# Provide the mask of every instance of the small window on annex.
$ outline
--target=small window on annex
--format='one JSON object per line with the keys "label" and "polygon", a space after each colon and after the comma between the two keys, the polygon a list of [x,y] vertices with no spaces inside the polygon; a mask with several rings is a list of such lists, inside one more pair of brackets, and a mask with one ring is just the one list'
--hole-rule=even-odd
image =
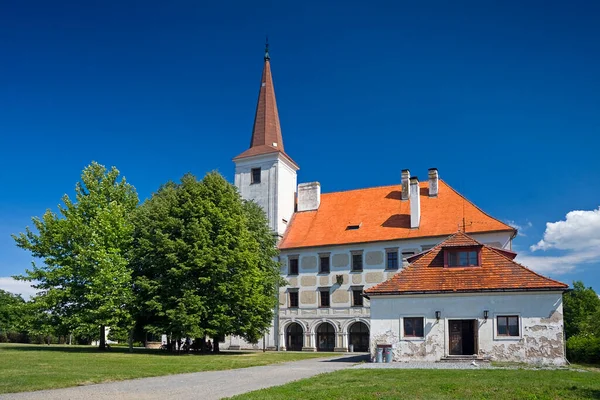
{"label": "small window on annex", "polygon": [[297,290],[290,290],[289,293],[289,308],[298,308],[299,300],[299,294]]}
{"label": "small window on annex", "polygon": [[361,286],[355,286],[353,287],[352,288],[352,306],[357,307],[362,307],[364,304],[364,299],[362,295],[363,293],[363,287]]}
{"label": "small window on annex", "polygon": [[252,168],[251,171],[251,184],[257,184],[261,182],[261,168]]}
{"label": "small window on annex", "polygon": [[354,272],[358,272],[363,271],[363,252],[361,251],[353,251],[352,253],[351,251],[352,257],[352,263],[351,270]]}
{"label": "small window on annex", "polygon": [[322,307],[330,307],[330,289],[328,288],[321,288],[319,289],[320,295],[320,301],[319,306]]}
{"label": "small window on annex", "polygon": [[460,267],[477,266],[479,265],[478,252],[477,250],[467,250],[463,251],[449,251],[447,257],[447,265],[450,267]]}
{"label": "small window on annex", "polygon": [[511,337],[520,336],[519,323],[519,316],[497,316],[497,336],[507,336]]}
{"label": "small window on annex", "polygon": [[330,257],[329,253],[325,254],[320,254],[319,257],[319,273],[329,273],[330,271]]}
{"label": "small window on annex", "polygon": [[288,273],[290,275],[298,275],[299,271],[299,261],[298,256],[289,256],[288,259],[289,270]]}
{"label": "small window on annex", "polygon": [[417,337],[419,338],[424,337],[424,317],[404,317],[403,320],[404,337]]}
{"label": "small window on annex", "polygon": [[398,250],[396,249],[386,249],[386,269],[391,269],[393,270],[398,269],[399,265],[398,258]]}

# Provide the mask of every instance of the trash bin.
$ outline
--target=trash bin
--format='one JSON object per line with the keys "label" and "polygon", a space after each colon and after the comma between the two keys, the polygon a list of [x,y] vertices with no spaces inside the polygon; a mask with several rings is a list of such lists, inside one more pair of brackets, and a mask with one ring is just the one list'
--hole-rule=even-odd
{"label": "trash bin", "polygon": [[384,358],[386,363],[391,363],[393,354],[392,349],[391,347],[385,347],[384,350]]}
{"label": "trash bin", "polygon": [[352,352],[350,353],[354,352],[354,346],[353,344],[349,344],[349,352]]}
{"label": "trash bin", "polygon": [[378,346],[376,350],[376,363],[382,363],[383,353],[383,347]]}

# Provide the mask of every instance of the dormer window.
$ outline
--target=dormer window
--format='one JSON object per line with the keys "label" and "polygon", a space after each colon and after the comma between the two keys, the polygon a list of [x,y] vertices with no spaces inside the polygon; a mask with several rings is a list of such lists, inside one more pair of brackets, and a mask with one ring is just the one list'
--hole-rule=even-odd
{"label": "dormer window", "polygon": [[471,267],[480,265],[479,258],[479,251],[476,249],[462,249],[458,250],[446,250],[446,258],[445,267]]}

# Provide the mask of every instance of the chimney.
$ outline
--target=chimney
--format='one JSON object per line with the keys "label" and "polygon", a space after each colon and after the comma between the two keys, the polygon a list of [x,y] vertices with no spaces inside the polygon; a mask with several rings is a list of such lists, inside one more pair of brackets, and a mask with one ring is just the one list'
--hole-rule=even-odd
{"label": "chimney", "polygon": [[410,173],[408,169],[404,169],[401,173],[401,183],[402,187],[401,196],[401,200],[404,201],[409,200],[410,196]]}
{"label": "chimney", "polygon": [[307,211],[316,210],[319,208],[320,204],[321,187],[319,182],[312,182],[308,183],[298,184],[298,200],[297,211]]}
{"label": "chimney", "polygon": [[420,195],[419,182],[417,177],[410,177],[410,216],[411,228],[418,228],[420,224]]}
{"label": "chimney", "polygon": [[428,171],[428,176],[429,180],[428,184],[429,190],[429,197],[437,197],[438,195],[438,184],[439,176],[437,168],[430,168]]}

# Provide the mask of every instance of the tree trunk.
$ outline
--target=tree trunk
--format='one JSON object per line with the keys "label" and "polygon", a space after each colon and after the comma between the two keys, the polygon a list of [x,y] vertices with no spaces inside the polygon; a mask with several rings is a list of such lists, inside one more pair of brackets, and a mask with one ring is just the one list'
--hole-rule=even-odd
{"label": "tree trunk", "polygon": [[106,343],[105,330],[105,326],[103,325],[100,326],[100,330],[99,349],[102,350],[106,350]]}
{"label": "tree trunk", "polygon": [[129,348],[129,352],[133,352],[133,338],[134,332],[132,328],[129,332],[128,341]]}
{"label": "tree trunk", "polygon": [[220,351],[219,346],[219,342],[218,338],[215,338],[213,342],[213,352],[215,353],[219,353]]}

